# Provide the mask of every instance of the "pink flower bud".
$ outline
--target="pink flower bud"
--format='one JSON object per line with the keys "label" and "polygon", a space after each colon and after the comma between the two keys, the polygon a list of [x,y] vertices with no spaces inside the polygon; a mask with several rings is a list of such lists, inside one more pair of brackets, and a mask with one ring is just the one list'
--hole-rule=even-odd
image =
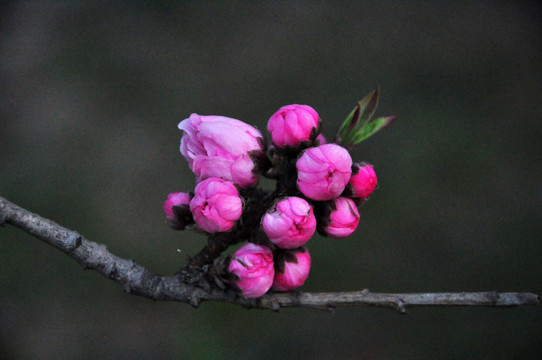
{"label": "pink flower bud", "polygon": [[300,191],[309,198],[315,200],[330,200],[339,196],[343,191],[350,178],[352,162],[350,155],[346,149],[338,145],[331,143],[307,149],[297,161],[296,165],[298,172],[297,184]]}
{"label": "pink flower bud", "polygon": [[233,182],[242,188],[254,185],[258,182],[259,176],[254,160],[265,156],[264,139],[261,133],[255,128],[239,120],[221,116],[203,116],[192,114],[188,118],[179,123],[178,128],[184,131],[180,148],[182,154],[186,158],[191,169],[196,174],[198,182],[210,177],[219,177]]}
{"label": "pink flower bud", "polygon": [[311,263],[311,258],[309,252],[305,247],[293,250],[287,250],[281,251],[277,254],[275,264],[275,275],[272,287],[273,290],[280,291],[288,291],[299,287],[304,284],[309,274]]}
{"label": "pink flower bud", "polygon": [[324,135],[320,133],[316,138],[316,140],[319,140],[319,145],[323,145],[327,143],[327,141],[324,136]]}
{"label": "pink flower bud", "polygon": [[179,192],[174,192],[169,194],[166,200],[163,205],[163,208],[166,219],[170,219],[174,218],[173,206],[188,205],[190,202],[191,198],[189,193]]}
{"label": "pink flower bud", "polygon": [[311,238],[315,231],[316,227],[316,220],[311,205],[304,199],[297,197],[289,197],[279,201],[271,211],[264,215],[262,222],[262,226],[264,231],[271,241],[277,246],[284,249],[291,249],[296,248],[304,244]]}
{"label": "pink flower bud", "polygon": [[191,194],[182,192],[175,192],[169,194],[166,201],[164,202],[163,207],[165,217],[168,224],[171,227],[178,230],[184,230],[187,225],[194,223],[190,210],[189,205],[191,198]]}
{"label": "pink flower bud", "polygon": [[272,140],[275,145],[280,148],[284,148],[285,146],[296,147],[300,142],[310,140],[311,135],[315,135],[319,125],[319,115],[311,106],[294,104],[282,107],[270,118],[267,125],[267,129],[271,134]]}
{"label": "pink flower bud", "polygon": [[377,186],[377,179],[376,174],[372,166],[368,164],[360,163],[358,164],[354,164],[353,169],[353,173],[350,179],[348,186],[349,191],[352,197],[366,199],[374,191]]}
{"label": "pink flower bud", "polygon": [[331,212],[328,214],[326,219],[321,219],[319,228],[319,232],[332,238],[345,238],[352,234],[356,229],[359,223],[360,217],[357,207],[352,199],[344,197],[339,197],[335,199],[331,205]]}
{"label": "pink flower bud", "polygon": [[270,249],[264,246],[251,243],[247,243],[239,248],[234,254],[227,270],[232,274],[233,282],[241,291],[246,298],[254,298],[259,297],[266,293],[272,286],[274,275],[274,270],[273,255]]}
{"label": "pink flower bud", "polygon": [[195,221],[199,228],[209,233],[222,232],[229,230],[240,217],[242,213],[242,201],[236,188],[232,182],[213,177],[200,182],[195,189],[195,195],[190,204],[190,209],[193,215]]}

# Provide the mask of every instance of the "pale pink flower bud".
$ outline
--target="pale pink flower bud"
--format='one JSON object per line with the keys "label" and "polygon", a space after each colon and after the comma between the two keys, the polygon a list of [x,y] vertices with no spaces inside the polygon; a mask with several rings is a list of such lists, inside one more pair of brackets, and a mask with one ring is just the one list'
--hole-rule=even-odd
{"label": "pale pink flower bud", "polygon": [[339,197],[330,202],[331,209],[330,213],[326,214],[326,219],[319,219],[319,232],[332,238],[345,238],[352,234],[356,229],[359,223],[360,217],[357,207],[352,199],[344,197]]}
{"label": "pale pink flower bud", "polygon": [[351,173],[352,160],[350,155],[346,149],[338,145],[331,143],[307,149],[297,161],[296,166],[298,171],[297,184],[300,191],[309,198],[315,200],[330,200],[339,196],[343,191],[350,178]]}
{"label": "pale pink flower bud", "polygon": [[234,254],[227,270],[232,274],[233,282],[242,292],[243,296],[247,298],[254,298],[259,297],[266,293],[271,287],[273,283],[274,273],[274,268],[273,255],[270,249],[267,247],[251,243],[247,243],[239,248]]}
{"label": "pale pink flower bud", "polygon": [[280,148],[288,147],[296,147],[300,142],[304,141],[311,140],[311,136],[315,136],[319,126],[319,115],[312,107],[305,105],[292,104],[280,108],[269,120],[267,125],[267,129],[271,134],[272,140],[275,145]]}
{"label": "pale pink flower bud", "polygon": [[291,249],[296,248],[306,243],[314,234],[316,227],[316,219],[311,205],[305,200],[301,198],[292,196],[281,200],[267,213],[263,216],[262,225],[264,231],[271,241],[277,246],[284,249]]}
{"label": "pale pink flower bud", "polygon": [[309,274],[311,263],[311,258],[308,251],[305,247],[301,247],[294,250],[285,250],[278,252],[275,258],[275,275],[272,287],[273,290],[280,291],[288,291],[299,287],[304,284]]}
{"label": "pale pink flower bud", "polygon": [[242,213],[242,201],[236,188],[232,182],[213,177],[200,182],[195,189],[195,195],[190,204],[190,209],[196,223],[200,229],[210,233],[223,232],[232,228],[234,224],[240,217]]}
{"label": "pale pink flower bud", "polygon": [[319,144],[317,145],[323,145],[327,143],[327,141],[324,136],[324,135],[320,133],[316,138],[316,140],[319,140]]}
{"label": "pale pink flower bud", "polygon": [[377,179],[376,174],[372,166],[368,164],[362,163],[354,164],[353,168],[353,172],[348,185],[347,184],[348,191],[351,195],[351,197],[364,199],[368,198],[371,193],[376,189],[377,185]]}
{"label": "pale pink flower bud", "polygon": [[187,160],[191,170],[196,174],[198,182],[210,177],[218,177],[231,181],[243,188],[255,185],[259,178],[258,167],[254,165],[258,158],[265,158],[265,143],[262,134],[255,128],[239,120],[221,116],[203,116],[192,114],[188,118],[179,123],[178,127],[184,132],[181,141],[180,151]]}
{"label": "pale pink flower bud", "polygon": [[183,230],[187,225],[195,223],[194,222],[189,206],[191,198],[192,197],[190,193],[180,192],[175,192],[169,194],[166,200],[163,205],[164,214],[167,222],[169,226],[173,228],[179,230]]}

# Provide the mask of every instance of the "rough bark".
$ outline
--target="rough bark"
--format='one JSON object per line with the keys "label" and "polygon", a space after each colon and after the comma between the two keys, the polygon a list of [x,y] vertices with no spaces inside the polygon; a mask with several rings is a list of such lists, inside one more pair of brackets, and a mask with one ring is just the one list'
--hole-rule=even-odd
{"label": "rough bark", "polygon": [[121,285],[125,292],[142,296],[155,300],[177,301],[186,303],[196,307],[203,301],[215,301],[226,302],[249,308],[268,309],[277,311],[285,307],[309,307],[332,311],[336,306],[347,305],[377,306],[393,309],[405,314],[407,308],[419,306],[480,306],[507,307],[527,305],[540,305],[540,296],[532,293],[514,292],[499,293],[495,292],[427,293],[406,293],[402,294],[384,293],[372,293],[366,289],[352,292],[314,293],[293,292],[285,293],[270,293],[256,299],[246,299],[231,289],[221,289],[206,278],[190,279],[192,272],[179,276],[163,276],[154,274],[144,267],[131,260],[118,257],[108,251],[105,245],[88,240],[75,231],[67,229],[49,220],[20,207],[0,197],[0,225],[8,224],[17,227],[51,245],[69,255],[85,268],[94,270]]}

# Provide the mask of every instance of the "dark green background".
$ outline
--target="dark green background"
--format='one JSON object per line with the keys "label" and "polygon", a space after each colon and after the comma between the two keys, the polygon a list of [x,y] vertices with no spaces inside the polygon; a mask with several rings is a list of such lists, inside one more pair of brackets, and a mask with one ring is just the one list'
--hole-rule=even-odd
{"label": "dark green background", "polygon": [[[358,99],[380,85],[383,93],[377,115],[396,115],[400,118],[390,127],[353,149],[353,158],[373,163],[381,186],[361,210],[362,219],[355,235],[343,241],[316,237],[309,242],[314,265],[304,291],[372,290],[376,292],[497,291],[530,291],[542,294],[542,136],[541,125],[542,65],[541,8],[534,2],[493,1],[437,2],[422,1],[344,2],[340,1],[244,2],[92,2],[35,1],[0,2],[0,195],[105,245],[115,254],[135,260],[160,274],[172,274],[204,245],[205,237],[170,230],[164,223],[161,206],[169,191],[191,191],[195,181],[178,149],[181,134],[176,125],[191,113],[224,115],[244,120],[264,130],[268,117],[281,106],[292,103],[310,104],[320,113],[328,139]],[[82,268],[65,254],[10,226],[0,229],[0,358],[35,359],[148,358],[228,359],[258,358],[335,359],[536,359],[542,351],[542,310],[534,307],[507,309],[477,308],[412,309],[406,317],[384,308],[344,307],[331,314],[311,309],[287,309],[277,313],[243,309],[229,304],[205,303],[197,310],[183,304],[152,301],[123,293],[118,285]]]}

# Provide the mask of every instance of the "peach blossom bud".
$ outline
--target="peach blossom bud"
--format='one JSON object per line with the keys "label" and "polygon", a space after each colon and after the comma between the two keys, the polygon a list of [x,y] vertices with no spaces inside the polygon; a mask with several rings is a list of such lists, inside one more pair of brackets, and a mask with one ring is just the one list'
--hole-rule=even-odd
{"label": "peach blossom bud", "polygon": [[319,115],[312,107],[305,105],[292,104],[280,108],[269,120],[267,125],[267,129],[271,134],[272,140],[275,145],[280,148],[288,147],[296,147],[300,142],[310,140],[311,136],[315,136],[319,125]]}
{"label": "peach blossom bud", "polygon": [[246,298],[255,298],[264,295],[272,286],[274,275],[274,268],[273,255],[270,249],[264,246],[251,243],[247,243],[239,248],[234,254],[227,270],[232,274],[233,282],[241,291]]}
{"label": "peach blossom bud", "polygon": [[194,223],[191,212],[189,206],[190,201],[192,196],[190,193],[180,192],[174,192],[169,194],[166,201],[164,202],[163,207],[165,217],[168,224],[171,227],[178,230],[184,230],[186,226]]}
{"label": "peach blossom bud", "polygon": [[275,257],[275,275],[272,289],[278,291],[288,291],[299,287],[304,284],[309,274],[311,263],[311,257],[306,247],[301,247],[294,250],[281,250]]}
{"label": "peach blossom bud", "polygon": [[377,179],[376,174],[372,166],[368,164],[364,163],[357,163],[353,165],[353,172],[348,185],[347,184],[348,191],[352,194],[351,197],[364,199],[368,198],[371,193],[376,189],[377,185]]}
{"label": "peach blossom bud", "polygon": [[201,182],[195,187],[195,195],[190,204],[190,209],[196,223],[200,229],[210,233],[223,232],[232,228],[234,224],[240,217],[242,213],[242,201],[236,188],[231,181],[227,181],[220,178],[211,177]]}
{"label": "peach blossom bud", "polygon": [[352,234],[356,229],[359,223],[360,215],[356,205],[352,199],[344,197],[339,197],[330,202],[331,210],[322,220],[319,216],[319,232],[332,238],[345,238]]}
{"label": "peach blossom bud", "polygon": [[327,143],[327,141],[323,134],[320,133],[316,138],[316,140],[319,140],[319,145],[323,145]]}
{"label": "peach blossom bud", "polygon": [[256,185],[259,179],[258,167],[254,164],[260,158],[265,158],[265,142],[261,133],[255,128],[239,120],[221,116],[203,116],[196,114],[191,114],[189,118],[182,121],[178,126],[184,133],[181,140],[180,151],[187,160],[190,167],[197,177],[198,182],[210,177],[219,177],[233,182],[242,188]]}
{"label": "peach blossom bud", "polygon": [[296,248],[304,244],[311,238],[315,231],[316,227],[316,221],[312,207],[307,201],[301,198],[292,196],[278,201],[274,207],[269,212],[265,214],[262,220],[262,226],[264,231],[271,241],[277,246],[281,248],[288,249]]}
{"label": "peach blossom bud", "polygon": [[350,155],[346,149],[338,145],[332,143],[322,145],[308,149],[302,153],[296,164],[298,172],[297,185],[300,191],[309,198],[315,200],[330,200],[339,196],[343,191],[350,178],[352,162]]}

